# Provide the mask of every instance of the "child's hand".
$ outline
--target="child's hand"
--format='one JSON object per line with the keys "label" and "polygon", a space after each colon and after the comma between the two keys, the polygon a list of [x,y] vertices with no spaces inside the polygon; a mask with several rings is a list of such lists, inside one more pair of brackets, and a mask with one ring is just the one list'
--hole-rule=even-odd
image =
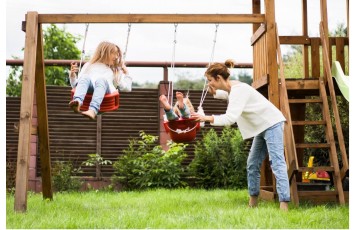
{"label": "child's hand", "polygon": [[71,65],[70,73],[70,77],[75,77],[75,74],[79,71],[78,64],[76,62],[72,62]]}
{"label": "child's hand", "polygon": [[76,62],[72,62],[71,65],[71,70],[69,71],[77,73],[79,71],[78,64]]}
{"label": "child's hand", "polygon": [[128,75],[128,70],[125,64],[122,64],[122,67],[121,67],[124,74],[127,75]]}

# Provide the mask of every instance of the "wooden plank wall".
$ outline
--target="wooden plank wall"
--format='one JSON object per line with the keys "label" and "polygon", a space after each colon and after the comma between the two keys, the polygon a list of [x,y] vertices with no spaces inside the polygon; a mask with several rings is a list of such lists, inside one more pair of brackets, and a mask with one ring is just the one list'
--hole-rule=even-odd
{"label": "wooden plank wall", "polygon": [[[132,92],[128,93],[124,92],[120,94],[120,106],[118,111],[102,114],[101,125],[97,126],[99,121],[91,121],[79,114],[73,113],[68,106],[70,98],[70,87],[47,86],[47,96],[49,128],[51,159],[52,165],[56,161],[72,161],[76,167],[80,166],[82,162],[86,160],[88,154],[97,153],[97,132],[101,133],[101,147],[100,149],[102,157],[107,160],[116,161],[117,158],[128,145],[131,138],[139,138],[139,131],[143,130],[148,134],[159,136],[159,103],[158,99],[159,95],[158,89],[142,89],[134,88]],[[7,160],[16,162],[17,156],[18,134],[14,129],[14,124],[19,121],[20,98],[15,98],[7,97],[6,102],[7,106],[6,115],[6,156]],[[211,95],[207,95],[203,105],[206,114],[220,114],[225,112],[227,104],[226,101],[216,100]],[[190,90],[189,94],[193,105],[197,108],[199,104],[201,96],[201,90]],[[192,141],[187,148],[187,152],[189,156],[185,162],[186,165],[193,159],[194,153],[194,145],[197,141]],[[96,171],[95,167],[82,167],[83,171],[82,176],[96,176]],[[101,167],[102,176],[107,177],[111,176],[113,172],[112,165]],[[201,140],[203,131],[207,131],[211,126],[207,124],[197,135],[197,140]],[[36,175],[40,177],[40,163],[39,156],[37,156],[37,166]],[[214,127],[220,133],[223,127]]]}

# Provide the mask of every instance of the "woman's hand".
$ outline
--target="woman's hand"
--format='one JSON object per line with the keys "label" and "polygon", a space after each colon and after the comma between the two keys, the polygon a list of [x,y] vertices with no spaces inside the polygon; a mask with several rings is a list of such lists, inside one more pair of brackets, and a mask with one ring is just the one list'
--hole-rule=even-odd
{"label": "woman's hand", "polygon": [[207,116],[199,114],[199,113],[194,112],[191,114],[191,118],[195,119],[195,121],[200,122],[207,122],[214,123],[214,117],[212,116]]}
{"label": "woman's hand", "polygon": [[202,115],[195,112],[194,111],[191,115],[191,118],[195,119],[195,121],[200,122],[205,122],[205,116]]}
{"label": "woman's hand", "polygon": [[214,87],[210,86],[208,86],[208,92],[211,94],[215,95],[216,93],[216,89]]}

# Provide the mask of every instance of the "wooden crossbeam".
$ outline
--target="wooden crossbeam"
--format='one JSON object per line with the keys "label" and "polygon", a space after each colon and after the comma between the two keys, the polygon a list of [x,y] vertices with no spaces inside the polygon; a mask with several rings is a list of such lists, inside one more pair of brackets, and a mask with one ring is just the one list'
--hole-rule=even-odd
{"label": "wooden crossbeam", "polygon": [[264,14],[39,14],[39,23],[265,23],[265,18]]}

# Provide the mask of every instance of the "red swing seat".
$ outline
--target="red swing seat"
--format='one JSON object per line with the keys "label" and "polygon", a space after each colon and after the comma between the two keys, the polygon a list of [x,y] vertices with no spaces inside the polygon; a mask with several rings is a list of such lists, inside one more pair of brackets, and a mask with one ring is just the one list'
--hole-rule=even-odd
{"label": "red swing seat", "polygon": [[167,121],[164,122],[164,127],[166,131],[170,136],[170,137],[174,142],[179,143],[191,142],[191,141],[195,140],[197,131],[201,130],[200,129],[200,122],[196,122],[195,119],[191,118],[184,119],[180,118],[179,120]]}
{"label": "red swing seat", "polygon": [[[99,111],[100,113],[105,112],[114,111],[118,109],[119,107],[119,93],[120,92],[116,91],[113,93],[109,94],[105,94],[104,98],[101,105],[100,104],[100,109]],[[92,94],[88,93],[87,93],[85,97],[82,105],[80,108],[81,111],[87,111],[89,108],[90,103],[92,98]],[[71,100],[73,100],[73,97],[75,92],[75,88],[71,90]]]}

